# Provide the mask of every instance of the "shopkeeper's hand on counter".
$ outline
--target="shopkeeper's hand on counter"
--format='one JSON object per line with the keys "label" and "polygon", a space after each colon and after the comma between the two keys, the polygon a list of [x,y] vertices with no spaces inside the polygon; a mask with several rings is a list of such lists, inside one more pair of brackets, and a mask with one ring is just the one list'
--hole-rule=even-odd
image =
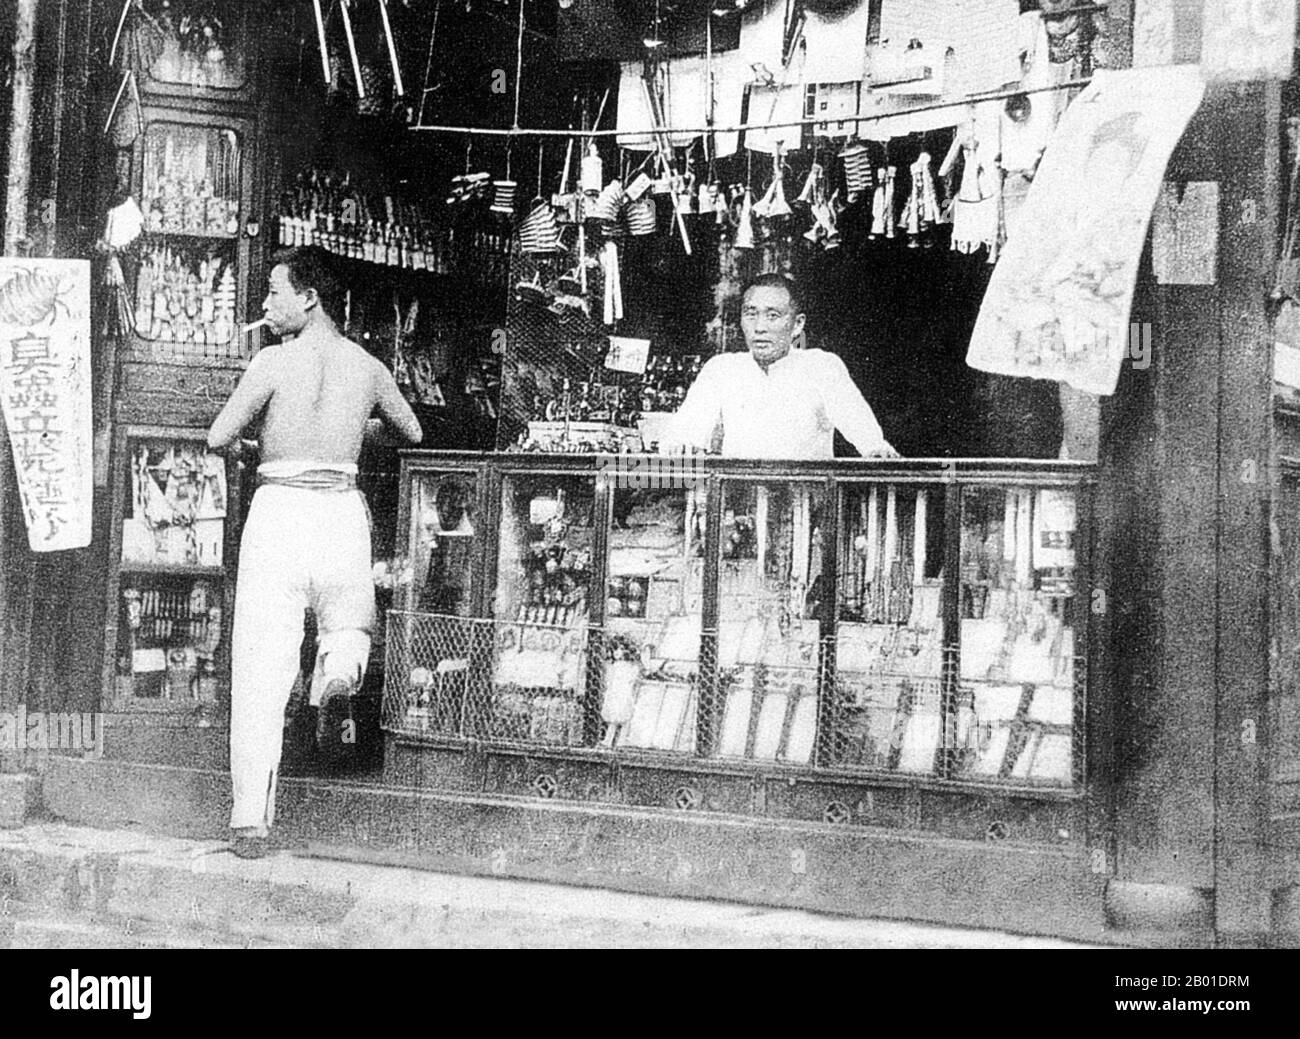
{"label": "shopkeeper's hand on counter", "polygon": [[863,454],[861,457],[871,459],[896,459],[904,457],[898,451],[888,444],[881,445],[881,447]]}

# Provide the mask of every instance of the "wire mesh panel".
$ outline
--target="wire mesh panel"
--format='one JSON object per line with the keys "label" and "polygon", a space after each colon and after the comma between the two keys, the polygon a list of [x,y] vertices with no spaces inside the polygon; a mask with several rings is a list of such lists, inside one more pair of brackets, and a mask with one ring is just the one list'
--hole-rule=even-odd
{"label": "wire mesh panel", "polygon": [[[601,267],[581,264],[575,252],[527,253],[516,246],[510,261],[510,288],[506,312],[506,343],[502,361],[502,381],[497,447],[502,450],[514,447],[527,432],[529,422],[553,418],[558,421],[579,418],[575,413],[567,416],[556,411],[564,405],[566,385],[574,400],[581,384],[594,382],[613,387],[634,382],[634,377],[603,368],[610,329],[602,323],[601,301],[604,290]],[[567,239],[571,245],[575,231],[568,228]]]}
{"label": "wire mesh panel", "polygon": [[587,628],[461,618],[406,611],[389,612],[383,725],[390,732],[419,736],[432,736],[558,746],[583,745],[587,663]]}

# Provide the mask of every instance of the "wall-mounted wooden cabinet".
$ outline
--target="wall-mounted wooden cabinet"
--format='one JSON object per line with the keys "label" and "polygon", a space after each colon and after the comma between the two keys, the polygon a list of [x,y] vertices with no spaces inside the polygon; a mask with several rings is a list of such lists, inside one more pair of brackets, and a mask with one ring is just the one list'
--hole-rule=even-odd
{"label": "wall-mounted wooden cabinet", "polygon": [[202,436],[189,429],[126,425],[116,433],[104,673],[108,705],[113,712],[158,711],[197,715],[210,720],[227,712],[229,699],[229,635],[233,618],[238,470],[208,450]]}

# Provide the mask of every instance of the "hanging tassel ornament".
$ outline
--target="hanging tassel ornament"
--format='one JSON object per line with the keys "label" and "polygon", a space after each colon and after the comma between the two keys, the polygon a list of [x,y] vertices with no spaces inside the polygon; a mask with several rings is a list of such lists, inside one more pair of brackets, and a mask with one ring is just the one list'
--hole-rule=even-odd
{"label": "hanging tassel ornament", "polygon": [[612,325],[623,318],[623,306],[617,244],[612,241],[607,241],[604,246],[602,257],[605,289],[603,318],[606,325]]}
{"label": "hanging tassel ornament", "polygon": [[878,168],[872,207],[872,223],[869,237],[874,239],[881,236],[892,239],[895,235],[894,190],[896,167],[891,166]]}
{"label": "hanging tassel ornament", "polygon": [[802,190],[797,198],[797,202],[811,206],[817,203],[823,191],[824,170],[820,164],[814,162],[805,180]]}
{"label": "hanging tassel ornament", "polygon": [[909,248],[917,248],[920,244],[919,237],[939,222],[940,215],[931,167],[931,155],[923,150],[910,168],[911,180],[911,192],[904,209]]}
{"label": "hanging tassel ornament", "polygon": [[840,247],[840,238],[838,230],[838,217],[843,208],[839,201],[839,195],[837,190],[828,200],[822,203],[818,210],[818,219],[825,232],[825,236],[822,242],[823,248],[828,251]]}
{"label": "hanging tassel ornament", "polygon": [[885,209],[886,171],[883,167],[877,169],[877,175],[872,202],[872,219],[868,238],[874,239],[884,234],[885,224],[884,214]]}
{"label": "hanging tassel ornament", "polygon": [[715,217],[715,226],[722,227],[728,222],[730,215],[730,208],[725,190],[720,181],[714,181],[709,187],[711,199],[711,207]]}
{"label": "hanging tassel ornament", "polygon": [[753,208],[754,215],[767,220],[789,217],[792,211],[786,200],[783,187],[783,169],[779,147],[774,159],[774,172],[773,179],[763,197]]}
{"label": "hanging tassel ornament", "polygon": [[674,174],[674,204],[678,213],[689,214],[695,212],[696,202],[696,177],[694,173],[688,170],[683,174]]}
{"label": "hanging tassel ornament", "polygon": [[753,209],[754,205],[752,191],[746,187],[743,191],[743,199],[737,224],[737,231],[733,247],[737,249],[752,249],[755,243],[753,223]]}

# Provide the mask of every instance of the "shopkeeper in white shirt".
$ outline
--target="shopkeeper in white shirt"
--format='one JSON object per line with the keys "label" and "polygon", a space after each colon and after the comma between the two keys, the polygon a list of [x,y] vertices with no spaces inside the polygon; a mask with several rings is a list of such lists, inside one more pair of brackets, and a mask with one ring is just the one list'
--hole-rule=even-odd
{"label": "shopkeeper in white shirt", "polygon": [[823,459],[833,457],[833,439],[836,428],[865,457],[897,457],[873,413],[839,356],[819,349],[791,349],[806,325],[801,296],[796,283],[782,274],[768,273],[753,279],[742,296],[741,326],[749,352],[719,354],[705,363],[661,441],[661,451],[669,453],[686,448],[709,449],[720,420],[723,433],[721,454],[731,457],[774,459]]}

